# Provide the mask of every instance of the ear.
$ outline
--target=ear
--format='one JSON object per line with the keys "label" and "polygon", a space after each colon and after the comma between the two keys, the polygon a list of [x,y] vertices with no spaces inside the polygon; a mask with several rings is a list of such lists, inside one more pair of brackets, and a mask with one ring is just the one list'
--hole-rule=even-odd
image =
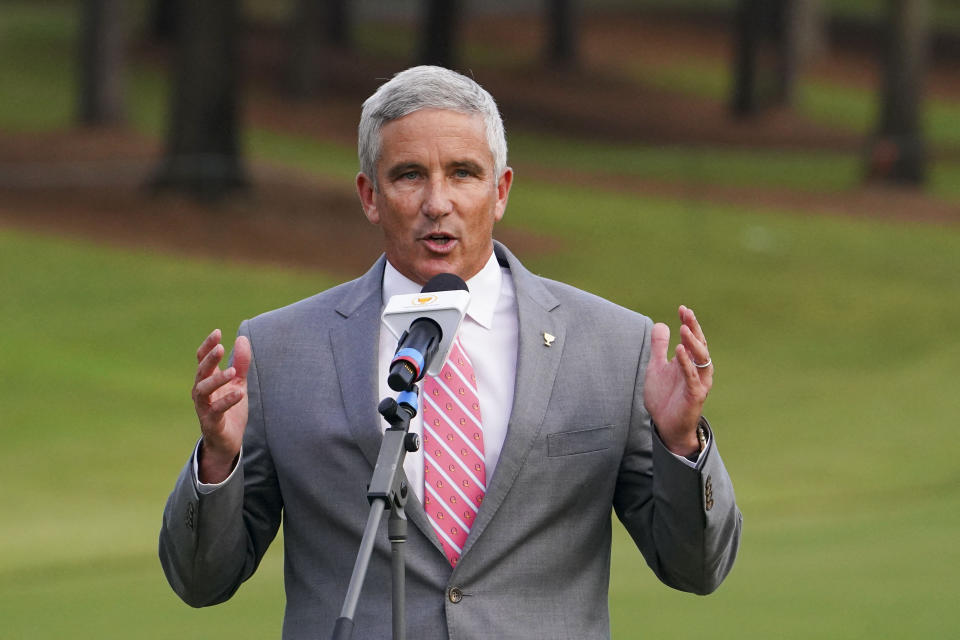
{"label": "ear", "polygon": [[367,218],[371,223],[376,225],[380,223],[380,218],[376,203],[374,182],[366,174],[361,172],[356,176],[356,186],[359,198],[365,214]]}
{"label": "ear", "polygon": [[505,213],[510,189],[512,184],[513,176],[513,169],[507,166],[499,179],[497,185],[497,200],[494,213],[495,221],[500,221]]}

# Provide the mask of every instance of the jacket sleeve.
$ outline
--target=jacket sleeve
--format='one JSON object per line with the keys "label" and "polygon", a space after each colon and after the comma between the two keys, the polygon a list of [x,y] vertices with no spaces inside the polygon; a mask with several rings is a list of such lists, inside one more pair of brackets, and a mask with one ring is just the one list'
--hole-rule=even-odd
{"label": "jacket sleeve", "polygon": [[[732,482],[719,455],[715,434],[710,433],[708,446],[695,469],[675,458],[661,442],[643,402],[643,383],[650,354],[650,331],[648,326],[637,372],[633,410],[625,453],[620,467],[614,501],[616,513],[642,553],[647,563],[662,582],[677,589],[703,595],[714,591],[730,571],[738,551],[743,517],[736,504]],[[705,419],[701,418],[704,428],[711,429]]]}
{"label": "jacket sleeve", "polygon": [[[183,469],[165,506],[159,540],[159,554],[161,565],[172,588],[188,604],[195,607],[207,606],[225,601],[252,575],[278,530],[282,511],[282,501],[271,457],[267,446],[255,347],[251,337],[254,356],[248,375],[249,411],[240,466],[223,485],[210,493],[198,493],[192,456]],[[250,337],[248,322],[243,322],[239,334]]]}

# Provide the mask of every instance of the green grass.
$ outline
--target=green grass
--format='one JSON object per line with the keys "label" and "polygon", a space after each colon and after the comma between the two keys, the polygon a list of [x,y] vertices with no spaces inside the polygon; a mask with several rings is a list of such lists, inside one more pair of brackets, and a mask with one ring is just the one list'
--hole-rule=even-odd
{"label": "green grass", "polygon": [[352,183],[359,169],[356,148],[329,142],[312,139],[285,133],[279,133],[259,128],[252,128],[246,135],[246,142],[253,155],[271,162],[307,170],[343,181],[344,186]]}
{"label": "green grass", "polygon": [[156,558],[159,509],[198,432],[188,395],[195,362],[191,354],[209,329],[219,326],[231,337],[241,319],[310,294],[333,283],[323,275],[205,263],[130,251],[106,250],[64,240],[0,231],[0,375],[3,445],[0,451],[0,485],[4,486],[2,505],[9,516],[0,521],[0,607],[4,638],[129,637],[135,627],[137,638],[212,637],[199,629],[231,628],[234,637],[277,637],[282,608],[279,549],[274,552],[237,602],[202,615],[183,606],[166,586]]}
{"label": "green grass", "polygon": [[[868,134],[875,128],[878,117],[878,88],[872,84],[854,86],[836,81],[801,76],[798,83],[796,106],[797,111],[811,120],[835,129],[862,135]],[[712,58],[693,57],[688,60],[672,63],[659,63],[655,66],[639,61],[628,64],[626,68],[631,77],[651,85],[693,96],[728,102],[731,90],[731,70],[728,64]],[[933,147],[960,147],[960,105],[956,101],[939,98],[927,97],[924,106],[923,122],[924,132]],[[867,74],[879,73],[879,59],[876,67],[864,70]]]}
{"label": "green grass", "polygon": [[519,132],[510,136],[510,160],[517,168],[524,165],[550,169],[564,169],[586,174],[593,173],[618,175],[628,180],[633,177],[676,183],[779,187],[808,191],[839,191],[857,186],[862,170],[857,158],[847,153],[733,149],[704,147],[616,144]]}
{"label": "green grass", "polygon": [[[854,19],[874,23],[882,23],[886,18],[888,9],[886,3],[869,0],[828,0],[821,3],[822,9],[827,15],[848,19]],[[639,6],[650,9],[680,9],[697,10],[702,9],[735,11],[739,0],[619,0],[610,4],[631,8]],[[929,4],[932,23],[942,29],[953,31],[960,30],[960,9],[954,0],[932,0]]]}
{"label": "green grass", "polygon": [[16,3],[2,9],[0,16],[0,86],[4,87],[0,102],[0,128],[29,131],[61,127],[72,118],[74,111],[73,89],[76,85],[73,49],[76,26],[76,14],[56,5],[43,7]]}

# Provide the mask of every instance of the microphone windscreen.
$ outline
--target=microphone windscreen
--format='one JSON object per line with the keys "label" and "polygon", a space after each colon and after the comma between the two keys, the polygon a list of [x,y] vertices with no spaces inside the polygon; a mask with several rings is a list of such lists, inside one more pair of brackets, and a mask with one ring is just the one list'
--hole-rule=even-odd
{"label": "microphone windscreen", "polygon": [[462,290],[469,291],[465,281],[455,274],[447,273],[441,273],[430,279],[423,287],[421,293],[427,293],[445,291]]}

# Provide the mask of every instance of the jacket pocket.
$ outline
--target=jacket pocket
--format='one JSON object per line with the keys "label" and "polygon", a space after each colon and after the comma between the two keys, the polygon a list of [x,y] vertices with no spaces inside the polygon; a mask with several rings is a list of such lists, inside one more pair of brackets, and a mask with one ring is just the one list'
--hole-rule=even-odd
{"label": "jacket pocket", "polygon": [[558,457],[604,450],[612,446],[614,438],[614,430],[613,425],[604,426],[575,431],[547,434],[547,457]]}

